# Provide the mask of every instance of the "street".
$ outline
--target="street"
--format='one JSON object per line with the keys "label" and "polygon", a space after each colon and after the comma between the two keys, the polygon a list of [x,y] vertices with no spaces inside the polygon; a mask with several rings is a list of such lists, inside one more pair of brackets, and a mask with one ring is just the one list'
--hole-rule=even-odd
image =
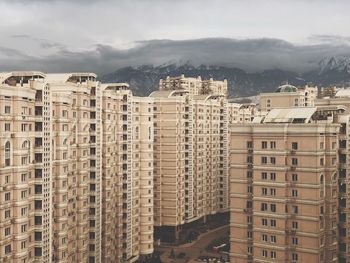
{"label": "street", "polygon": [[[210,231],[199,236],[197,240],[191,243],[178,246],[165,246],[167,247],[161,246],[159,251],[163,251],[161,258],[162,262],[167,263],[181,263],[188,262],[190,263],[195,262],[199,262],[195,260],[200,256],[207,256],[218,257],[221,255],[217,253],[211,253],[206,251],[207,246],[214,240],[218,238],[222,237],[226,235],[227,236],[229,231],[229,227],[230,226],[226,225]],[[184,253],[187,255],[183,258],[169,258],[172,248],[177,256],[179,253]]]}

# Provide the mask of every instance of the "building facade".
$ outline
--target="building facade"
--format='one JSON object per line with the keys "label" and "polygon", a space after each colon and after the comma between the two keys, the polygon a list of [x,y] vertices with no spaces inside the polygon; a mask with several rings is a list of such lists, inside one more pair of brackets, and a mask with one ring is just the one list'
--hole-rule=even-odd
{"label": "building facade", "polygon": [[[258,123],[230,125],[231,142],[230,165],[230,203],[231,213],[230,230],[231,234],[230,239],[231,247],[230,262],[338,262],[338,248],[342,231],[338,227],[338,211],[345,211],[346,204],[342,199],[339,187],[344,188],[344,171],[340,172],[342,180],[338,180],[338,169],[339,113],[345,110],[341,108],[327,107],[323,108],[309,108],[279,109],[271,110],[269,114]],[[343,223],[347,215],[341,214]],[[345,242],[340,247],[347,246]]]}
{"label": "building facade", "polygon": [[97,81],[94,73],[47,74],[39,72],[12,72],[0,74],[0,216],[0,262],[133,262],[140,258],[153,253],[153,104],[152,98],[142,98],[134,97],[126,84],[102,84]]}
{"label": "building facade", "polygon": [[264,111],[268,111],[275,108],[294,107],[310,107],[314,106],[314,102],[317,97],[318,93],[317,87],[303,86],[305,87],[297,87],[287,84],[286,84],[277,88],[275,92],[267,93],[260,93],[260,110],[264,112]]}
{"label": "building facade", "polygon": [[181,77],[168,78],[160,81],[160,90],[149,95],[154,99],[154,217],[154,223],[157,228],[156,235],[166,242],[176,242],[180,238],[179,234],[184,226],[194,223],[221,212],[228,211],[228,198],[227,155],[228,151],[227,140],[228,117],[227,112],[227,81],[203,81],[199,78],[189,78]]}

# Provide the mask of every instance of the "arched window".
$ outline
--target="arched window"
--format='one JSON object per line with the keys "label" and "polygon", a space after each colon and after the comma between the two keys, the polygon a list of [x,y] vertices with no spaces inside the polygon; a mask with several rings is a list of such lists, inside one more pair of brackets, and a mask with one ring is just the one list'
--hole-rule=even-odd
{"label": "arched window", "polygon": [[[27,150],[27,157],[23,156],[25,158],[26,158],[25,164],[26,163],[31,161],[30,150],[30,142],[29,140],[25,140],[22,144],[22,149]],[[25,160],[23,159],[22,159],[23,161]]]}
{"label": "arched window", "polygon": [[62,143],[62,145],[67,145],[67,138],[65,138]]}
{"label": "arched window", "polygon": [[335,181],[337,180],[337,173],[334,173],[332,176],[332,180]]}
{"label": "arched window", "polygon": [[8,140],[5,144],[5,166],[10,166],[11,164],[11,145],[9,141]]}
{"label": "arched window", "polygon": [[323,184],[324,182],[324,177],[322,173],[320,176],[320,183]]}
{"label": "arched window", "polygon": [[28,149],[29,147],[29,143],[27,140],[23,142],[22,145],[22,149]]}

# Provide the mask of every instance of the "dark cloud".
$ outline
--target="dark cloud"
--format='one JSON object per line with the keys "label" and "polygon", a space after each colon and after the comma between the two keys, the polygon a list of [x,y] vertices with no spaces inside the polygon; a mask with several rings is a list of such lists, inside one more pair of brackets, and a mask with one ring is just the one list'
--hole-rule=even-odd
{"label": "dark cloud", "polygon": [[17,50],[0,47],[0,52],[6,56],[0,60],[0,70],[18,70],[33,69],[48,72],[83,71],[91,71],[100,74],[108,73],[122,67],[143,65],[147,64],[158,65],[166,63],[190,63],[194,65],[204,64],[209,65],[219,65],[237,67],[251,72],[277,68],[297,72],[305,72],[317,68],[320,60],[325,57],[332,56],[350,56],[350,46],[345,44],[337,45],[326,44],[306,45],[295,45],[285,41],[276,39],[256,39],[240,40],[224,38],[211,38],[205,39],[175,41],[169,40],[162,40],[140,41],[133,48],[121,50],[108,45],[98,44],[92,50],[78,51],[73,51],[63,47],[52,55],[41,57],[29,56]]}
{"label": "dark cloud", "polygon": [[[21,60],[30,58],[31,57],[18,50],[6,47],[1,47],[0,45],[0,54],[11,59],[16,59]],[[0,64],[3,64],[1,61],[0,62]]]}
{"label": "dark cloud", "polygon": [[13,35],[10,37],[17,39],[21,39],[33,41],[38,43],[40,47],[45,49],[52,48],[56,48],[63,49],[66,47],[60,43],[51,41],[43,38],[38,38],[25,34],[20,34],[18,35]]}

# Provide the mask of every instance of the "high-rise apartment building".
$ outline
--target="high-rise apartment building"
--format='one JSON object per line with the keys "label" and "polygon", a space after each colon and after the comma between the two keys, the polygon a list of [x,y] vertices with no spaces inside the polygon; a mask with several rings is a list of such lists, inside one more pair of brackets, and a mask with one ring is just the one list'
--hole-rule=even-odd
{"label": "high-rise apartment building", "polygon": [[227,154],[228,150],[227,133],[228,122],[227,111],[227,81],[203,81],[199,78],[186,78],[182,76],[172,78],[168,77],[164,80],[160,80],[160,91],[153,92],[150,96],[154,99],[154,213],[155,225],[162,240],[169,242],[173,242],[179,239],[179,233],[182,227],[186,224],[202,220],[211,215],[228,210],[228,199]]}
{"label": "high-rise apartment building", "polygon": [[0,255],[0,262],[49,262],[51,258],[53,231],[51,227],[53,223],[52,213],[53,209],[51,201],[53,197],[52,184],[51,147],[51,114],[52,106],[50,88],[44,80],[45,76],[40,72],[28,72],[22,73],[14,72],[0,74],[0,175]]}
{"label": "high-rise apartment building", "polygon": [[127,84],[119,83],[112,84],[102,84],[103,96],[103,112],[102,116],[103,130],[103,166],[102,181],[103,185],[102,214],[102,262],[134,262],[141,256],[146,256],[153,253],[153,100],[149,98],[134,97]]}
{"label": "high-rise apartment building", "polygon": [[94,73],[44,74],[40,72],[11,72],[0,74],[0,218],[0,258],[2,262],[134,262],[141,256],[146,256],[153,252],[153,103],[152,99],[133,97],[126,84],[102,84],[97,81]]}
{"label": "high-rise apartment building", "polygon": [[[346,198],[346,173],[347,163],[346,152],[347,148],[345,139],[348,132],[345,124],[341,133],[339,122],[348,122],[349,116],[339,114],[345,111],[343,107],[323,106],[325,107],[276,109],[272,109],[265,118],[259,118],[257,122],[249,124],[235,124],[230,126],[230,217],[230,241],[231,245],[230,262],[339,262],[347,262],[348,243],[346,239],[348,216]],[[338,156],[338,148],[341,148],[341,155]],[[338,167],[338,158],[340,163]]]}
{"label": "high-rise apartment building", "polygon": [[275,108],[292,107],[307,107],[314,106],[314,101],[317,97],[318,93],[317,87],[303,86],[305,87],[297,87],[287,84],[286,84],[277,88],[275,92],[265,93],[260,93],[260,111],[268,111]]}

